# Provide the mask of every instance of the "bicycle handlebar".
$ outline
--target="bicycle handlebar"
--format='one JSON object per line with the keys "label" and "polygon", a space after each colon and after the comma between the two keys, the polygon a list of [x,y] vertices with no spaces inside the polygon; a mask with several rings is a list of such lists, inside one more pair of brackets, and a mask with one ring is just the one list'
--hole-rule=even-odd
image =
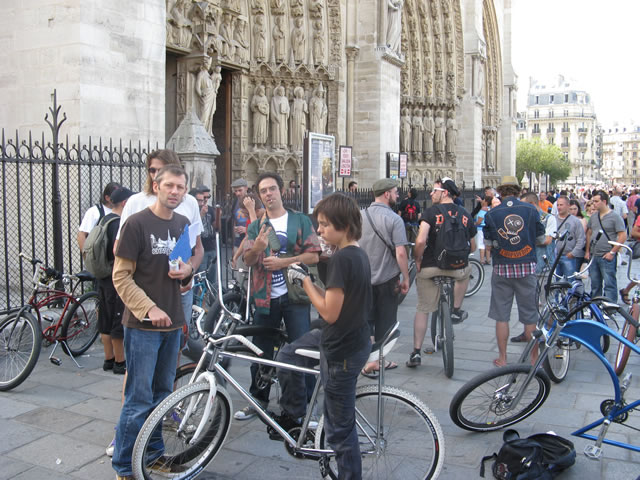
{"label": "bicycle handlebar", "polygon": [[640,283],[640,278],[632,278],[631,273],[631,269],[633,256],[633,252],[632,248],[625,244],[624,244],[611,240],[607,242],[613,246],[618,246],[628,251],[629,257],[629,261],[627,267],[627,277],[629,281],[637,284]]}

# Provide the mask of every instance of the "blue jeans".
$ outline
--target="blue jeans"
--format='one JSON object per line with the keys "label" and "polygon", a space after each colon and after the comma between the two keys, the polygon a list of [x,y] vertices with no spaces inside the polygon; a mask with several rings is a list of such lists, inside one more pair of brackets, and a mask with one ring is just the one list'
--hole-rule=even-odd
{"label": "blue jeans", "polygon": [[[209,250],[204,252],[203,258],[197,270],[197,273],[201,272],[207,269],[210,263],[212,264],[216,261],[217,257],[217,253],[215,249]],[[212,281],[216,281],[215,277],[208,280]]]}
{"label": "blue jeans", "polygon": [[559,276],[563,276],[567,277],[574,274],[576,271],[576,263],[575,258],[569,258],[564,254],[560,259],[556,267],[555,274]]}
{"label": "blue jeans", "polygon": [[397,317],[399,289],[398,285],[399,275],[381,284],[376,285],[372,285],[372,290],[373,304],[369,321],[371,332],[377,342],[381,340],[390,328],[396,323]]}
{"label": "blue jeans", "polygon": [[591,282],[591,298],[603,295],[603,281],[604,283],[604,296],[613,302],[617,303],[618,295],[616,272],[617,270],[617,255],[610,262],[601,256],[595,256],[594,262],[589,270]]}
{"label": "blue jeans", "polygon": [[355,392],[358,376],[365,364],[371,351],[371,345],[367,344],[364,348],[339,361],[329,361],[321,353],[320,362],[321,379],[324,389],[324,412],[326,437],[328,443],[336,453],[336,459],[339,479],[362,479],[362,465],[355,416]]}
{"label": "blue jeans", "polygon": [[[310,304],[295,304],[289,303],[287,294],[280,297],[270,299],[270,309],[269,313],[256,313],[254,319],[254,325],[267,326],[275,328],[279,328],[282,320],[284,319],[289,342],[293,342],[304,334],[310,330]],[[256,386],[255,379],[259,366],[256,364],[251,364],[251,381],[250,392],[253,397],[265,404],[269,402],[270,385],[261,390]],[[272,359],[274,350],[273,340],[268,338],[253,336],[253,343],[259,347],[264,353],[263,358]],[[311,392],[314,385],[313,376],[308,376],[311,378],[307,380],[307,388],[311,387]]]}
{"label": "blue jeans", "polygon": [[[125,327],[124,342],[128,376],[125,387],[125,399],[116,431],[115,446],[112,461],[112,466],[120,476],[132,475],[131,457],[136,438],[148,416],[158,404],[172,392],[174,383],[181,330],[163,331],[148,331]],[[159,435],[152,443],[152,448],[160,453],[163,449],[162,439]]]}

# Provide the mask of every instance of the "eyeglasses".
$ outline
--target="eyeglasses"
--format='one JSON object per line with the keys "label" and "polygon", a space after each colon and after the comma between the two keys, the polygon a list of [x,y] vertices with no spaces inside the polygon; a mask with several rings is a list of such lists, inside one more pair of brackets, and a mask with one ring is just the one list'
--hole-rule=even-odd
{"label": "eyeglasses", "polygon": [[160,170],[158,169],[153,167],[149,167],[148,170],[149,174],[153,175],[157,173]]}
{"label": "eyeglasses", "polygon": [[439,191],[444,192],[448,190],[441,188],[435,187],[433,188],[431,193],[436,192],[434,191]]}
{"label": "eyeglasses", "polygon": [[211,195],[207,196],[205,196],[203,197],[205,201],[210,199],[211,197]]}

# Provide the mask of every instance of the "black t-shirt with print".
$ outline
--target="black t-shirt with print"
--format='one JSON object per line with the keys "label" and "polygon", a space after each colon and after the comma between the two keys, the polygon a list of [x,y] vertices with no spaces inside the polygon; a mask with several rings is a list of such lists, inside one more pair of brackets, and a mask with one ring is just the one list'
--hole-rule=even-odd
{"label": "black t-shirt with print", "polygon": [[361,349],[367,344],[371,335],[367,321],[369,317],[372,303],[372,288],[370,282],[371,274],[369,261],[367,255],[360,247],[350,246],[339,250],[331,256],[327,269],[326,288],[341,288],[344,292],[344,302],[338,318],[336,322],[325,327],[322,332],[321,348],[326,358],[331,361],[340,361]]}
{"label": "black t-shirt with print", "polygon": [[438,231],[443,223],[442,212],[445,212],[451,216],[460,216],[463,227],[466,227],[468,235],[468,240],[474,238],[477,232],[477,228],[471,217],[465,208],[453,203],[442,204],[434,205],[425,210],[420,220],[427,222],[430,226],[426,247],[424,251],[421,264],[421,268],[437,266],[434,256],[435,245]]}
{"label": "black t-shirt with print", "polygon": [[[116,251],[116,255],[136,262],[136,270],[133,276],[135,282],[159,308],[169,315],[172,322],[171,329],[181,327],[185,322],[181,301],[180,286],[180,281],[169,278],[168,273],[169,269],[168,256],[184,229],[189,223],[188,218],[174,212],[171,220],[163,219],[155,215],[150,209],[146,208],[128,218],[121,231]],[[130,328],[154,329],[153,325],[149,322],[142,323],[133,316],[129,309],[125,309],[123,317],[123,325]]]}

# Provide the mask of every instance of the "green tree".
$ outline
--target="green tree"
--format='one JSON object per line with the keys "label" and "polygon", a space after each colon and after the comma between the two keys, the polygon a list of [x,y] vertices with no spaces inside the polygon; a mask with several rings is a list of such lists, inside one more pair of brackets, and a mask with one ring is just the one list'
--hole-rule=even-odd
{"label": "green tree", "polygon": [[516,174],[520,180],[525,172],[533,172],[537,174],[543,173],[550,175],[550,184],[555,184],[568,178],[572,170],[569,160],[565,158],[560,148],[554,144],[546,144],[537,139],[530,140],[526,139],[519,139],[516,145]]}

